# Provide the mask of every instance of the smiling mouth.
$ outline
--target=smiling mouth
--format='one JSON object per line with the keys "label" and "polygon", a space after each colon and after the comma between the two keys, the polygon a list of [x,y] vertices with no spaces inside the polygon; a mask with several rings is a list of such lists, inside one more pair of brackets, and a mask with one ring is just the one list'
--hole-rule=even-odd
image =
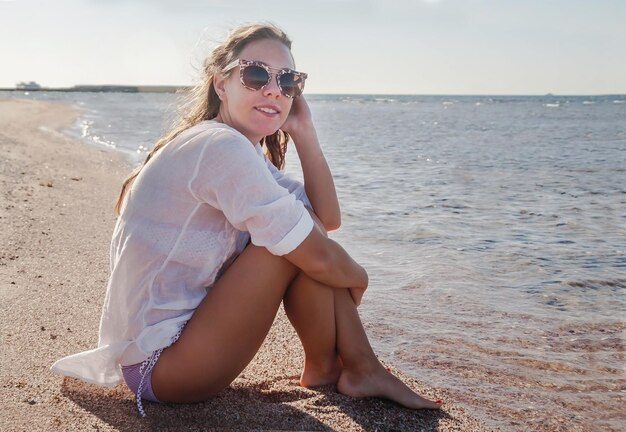
{"label": "smiling mouth", "polygon": [[257,107],[256,109],[262,112],[270,114],[278,114],[278,111],[274,109],[266,107]]}

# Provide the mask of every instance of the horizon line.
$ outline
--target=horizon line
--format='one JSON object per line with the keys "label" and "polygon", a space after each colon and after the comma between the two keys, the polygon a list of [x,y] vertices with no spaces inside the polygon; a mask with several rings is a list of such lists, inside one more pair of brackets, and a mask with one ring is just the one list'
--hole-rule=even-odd
{"label": "horizon line", "polygon": [[[49,91],[60,92],[105,92],[148,93],[152,92],[159,93],[175,93],[182,90],[193,89],[194,85],[131,85],[109,84],[81,84],[70,87],[37,87],[29,88],[7,87],[0,87],[0,91],[13,92]],[[509,97],[565,97],[588,96],[598,97],[617,96],[626,96],[626,92],[594,93],[554,93],[550,92],[541,94],[535,93],[356,93],[334,92],[321,92],[317,93],[307,93],[304,95],[317,96],[400,96],[404,97],[409,96],[447,96],[470,97],[508,96]]]}

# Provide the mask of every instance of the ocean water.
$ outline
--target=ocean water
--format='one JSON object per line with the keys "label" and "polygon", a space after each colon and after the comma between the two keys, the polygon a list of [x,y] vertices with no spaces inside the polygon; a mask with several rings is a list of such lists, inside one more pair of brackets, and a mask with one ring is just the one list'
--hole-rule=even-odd
{"label": "ocean water", "polygon": [[[508,430],[618,431],[626,428],[625,324],[626,319],[626,96],[544,96],[540,97],[308,95],[319,136],[335,180],[344,221],[339,231],[331,233],[370,274],[370,285],[360,311],[374,348],[382,357],[424,383],[446,390],[441,399],[452,399],[495,426]],[[174,116],[177,98],[172,94],[56,93],[20,93],[19,97],[67,101],[79,107],[82,115],[68,132],[90,144],[114,147],[128,156],[129,169],[138,163]],[[287,170],[298,175],[300,166],[293,147],[287,154]]]}

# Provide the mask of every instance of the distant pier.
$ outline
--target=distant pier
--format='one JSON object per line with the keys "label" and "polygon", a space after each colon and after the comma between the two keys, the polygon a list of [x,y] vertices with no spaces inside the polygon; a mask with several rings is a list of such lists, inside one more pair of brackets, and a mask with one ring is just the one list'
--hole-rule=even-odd
{"label": "distant pier", "polygon": [[72,87],[49,87],[21,86],[14,88],[0,88],[1,91],[34,92],[32,91],[45,92],[104,92],[127,93],[174,93],[181,91],[188,90],[189,86],[137,86],[115,85],[77,85]]}

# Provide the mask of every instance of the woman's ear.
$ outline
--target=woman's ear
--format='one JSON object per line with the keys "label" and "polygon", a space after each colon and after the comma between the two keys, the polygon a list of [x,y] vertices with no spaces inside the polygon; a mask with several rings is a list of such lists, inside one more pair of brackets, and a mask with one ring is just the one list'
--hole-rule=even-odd
{"label": "woman's ear", "polygon": [[213,82],[213,86],[216,93],[220,100],[223,100],[225,93],[225,84],[227,76],[218,73],[214,77]]}

